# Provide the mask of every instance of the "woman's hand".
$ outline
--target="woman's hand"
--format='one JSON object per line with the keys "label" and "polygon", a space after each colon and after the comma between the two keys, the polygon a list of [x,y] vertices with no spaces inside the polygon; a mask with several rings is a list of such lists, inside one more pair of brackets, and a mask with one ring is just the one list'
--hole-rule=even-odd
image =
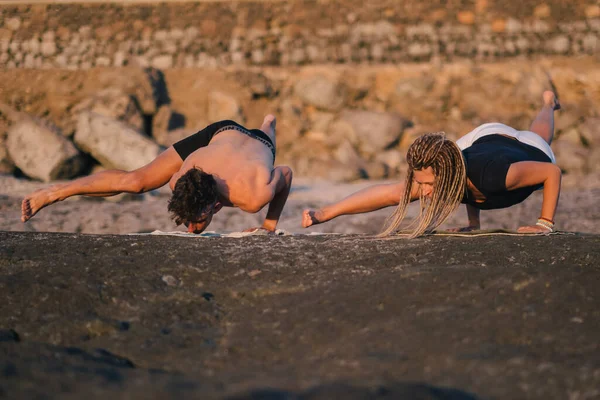
{"label": "woman's hand", "polygon": [[519,233],[536,234],[548,234],[552,232],[553,231],[548,228],[537,225],[532,225],[534,226],[525,226],[518,228],[517,232]]}
{"label": "woman's hand", "polygon": [[448,232],[469,232],[477,230],[481,229],[480,228],[480,226],[468,226],[466,227],[461,227],[448,229]]}
{"label": "woman's hand", "polygon": [[259,231],[263,231],[267,233],[268,234],[274,234],[275,232],[268,229],[264,227],[252,227],[254,228],[249,228],[244,230],[243,232],[246,233],[253,233]]}

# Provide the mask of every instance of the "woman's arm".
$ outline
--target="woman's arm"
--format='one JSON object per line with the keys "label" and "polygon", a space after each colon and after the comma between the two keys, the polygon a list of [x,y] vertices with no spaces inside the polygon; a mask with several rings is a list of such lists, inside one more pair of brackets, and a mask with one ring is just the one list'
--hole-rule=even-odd
{"label": "woman's arm", "polygon": [[453,232],[467,232],[475,230],[479,230],[481,228],[480,221],[480,209],[477,208],[469,204],[466,204],[467,213],[468,219],[468,226],[465,227],[448,229],[448,231]]}
{"label": "woman's arm", "polygon": [[[392,184],[380,184],[366,188],[351,195],[336,203],[326,206],[321,209],[313,210],[308,209],[304,211],[303,216],[302,226],[306,228],[313,225],[325,222],[342,215],[364,213],[373,211],[390,206],[398,206],[405,187],[404,183],[394,183]],[[418,185],[413,185],[413,189],[411,195],[411,201],[418,199]]]}
{"label": "woman's arm", "polygon": [[[506,179],[506,186],[507,190],[514,190],[519,188],[543,184],[543,200],[540,218],[553,222],[559,198],[561,186],[561,171],[559,167],[554,164],[546,162],[525,161],[512,164],[508,171]],[[525,233],[546,233],[551,230],[537,225],[520,227],[518,232]]]}

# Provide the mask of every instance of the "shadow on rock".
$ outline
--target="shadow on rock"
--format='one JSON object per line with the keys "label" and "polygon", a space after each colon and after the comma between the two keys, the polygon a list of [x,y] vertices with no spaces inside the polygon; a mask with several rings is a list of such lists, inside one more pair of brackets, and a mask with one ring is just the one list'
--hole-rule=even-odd
{"label": "shadow on rock", "polygon": [[430,385],[418,383],[399,383],[385,386],[367,387],[360,387],[339,383],[335,383],[317,387],[304,392],[298,393],[272,389],[258,390],[245,394],[238,395],[228,398],[228,400],[317,400],[340,399],[354,400],[381,399],[440,400],[477,400],[478,398],[474,395],[457,389],[437,387]]}

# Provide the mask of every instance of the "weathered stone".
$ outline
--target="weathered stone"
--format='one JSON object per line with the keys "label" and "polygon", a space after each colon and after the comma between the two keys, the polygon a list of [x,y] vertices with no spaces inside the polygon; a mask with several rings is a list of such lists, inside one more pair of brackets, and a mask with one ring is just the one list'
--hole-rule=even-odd
{"label": "weathered stone", "polygon": [[559,35],[549,41],[547,45],[549,50],[555,53],[560,54],[564,54],[568,52],[570,48],[570,41],[568,37],[563,35]]}
{"label": "weathered stone", "polygon": [[164,104],[159,107],[157,111],[152,118],[152,135],[157,143],[164,146],[166,141],[164,139],[169,129],[169,123],[171,119],[173,113],[170,104]]}
{"label": "weathered stone", "polygon": [[557,165],[568,174],[584,174],[588,171],[587,160],[590,154],[590,150],[579,144],[576,144],[570,141],[557,140],[557,141],[553,143],[553,150],[557,161]]}
{"label": "weathered stone", "polygon": [[365,167],[365,162],[360,156],[357,151],[353,146],[348,140],[344,140],[337,148],[333,153],[335,159],[355,170]]}
{"label": "weathered stone", "polygon": [[134,170],[152,161],[159,153],[160,149],[158,145],[149,139],[122,122],[102,115],[84,111],[79,114],[77,129],[74,138],[75,142],[81,149],[90,154],[104,166],[108,168],[115,168],[125,170]]}
{"label": "weathered stone", "polygon": [[330,124],[335,118],[335,114],[327,112],[315,111],[309,113],[308,118],[310,122],[310,130],[320,132],[327,132]]}
{"label": "weathered stone", "polygon": [[590,5],[588,5],[585,10],[586,19],[587,18],[596,18],[600,17],[600,5],[594,4]]}
{"label": "weathered stone", "polygon": [[430,44],[428,43],[413,43],[409,45],[408,50],[408,54],[412,57],[417,58],[421,58],[430,56],[432,53],[432,49]]}
{"label": "weathered stone", "polygon": [[21,22],[22,24],[21,18],[17,17],[10,17],[12,18],[8,18],[5,22],[5,26],[12,31],[16,31],[17,30],[21,27]]}
{"label": "weathered stone", "polygon": [[24,60],[23,65],[26,68],[34,68],[35,66],[34,59],[34,55],[30,53],[26,55]]}
{"label": "weathered stone", "polygon": [[294,64],[301,64],[305,61],[306,57],[305,49],[301,48],[296,48],[292,50],[290,57],[290,61]]}
{"label": "weathered stone", "polygon": [[173,65],[173,58],[171,55],[165,54],[153,58],[151,62],[152,67],[159,69],[168,69],[172,67]]}
{"label": "weathered stone", "polygon": [[101,115],[122,121],[139,132],[143,132],[144,128],[144,122],[142,114],[133,98],[118,88],[107,88],[85,99],[73,107],[71,111],[72,121],[70,132],[65,132],[65,134],[71,135],[77,126],[79,118],[78,114],[85,111]]}
{"label": "weathered stone", "polygon": [[29,51],[34,55],[36,55],[40,53],[41,47],[39,40],[37,38],[33,38],[29,40]]}
{"label": "weathered stone", "polygon": [[55,32],[50,30],[51,31],[47,31],[42,34],[42,42],[54,42],[55,40]]}
{"label": "weathered stone", "polygon": [[579,127],[579,130],[585,146],[596,149],[600,149],[600,118],[596,117],[597,118],[590,118],[586,119],[584,123]]}
{"label": "weathered stone", "polygon": [[183,39],[185,35],[183,30],[178,28],[173,28],[169,33],[169,35],[170,39],[178,41],[179,40]]}
{"label": "weathered stone", "polygon": [[11,174],[15,169],[14,163],[10,157],[8,153],[6,142],[6,133],[0,131],[0,174]]}
{"label": "weathered stone", "polygon": [[41,53],[45,56],[50,56],[55,54],[57,49],[56,44],[55,42],[42,42],[40,46]]}
{"label": "weathered stone", "polygon": [[498,18],[500,19],[496,19],[492,22],[491,27],[492,31],[496,33],[504,33],[506,29],[506,20],[502,18]]}
{"label": "weathered stone", "polygon": [[545,3],[537,5],[534,9],[533,14],[536,18],[548,18],[551,14],[551,9],[549,5]]}
{"label": "weathered stone", "polygon": [[12,31],[6,28],[0,28],[0,41],[1,47],[0,45],[0,50],[4,52],[8,49],[8,46],[12,37]]}
{"label": "weathered stone", "polygon": [[332,79],[321,74],[317,74],[300,79],[294,87],[294,92],[306,103],[322,109],[335,111],[341,109],[346,101],[347,91],[343,84],[337,80]]}
{"label": "weathered stone", "polygon": [[600,47],[600,42],[597,36],[593,34],[587,34],[582,40],[582,47],[584,51],[591,54],[595,54]]}
{"label": "weathered stone", "polygon": [[7,145],[8,152],[17,167],[23,171],[27,176],[47,182],[57,179],[64,179],[73,177],[80,171],[83,164],[80,154],[72,144],[59,133],[31,120],[24,119],[11,127],[8,132]]}
{"label": "weathered stone", "polygon": [[198,131],[191,130],[187,128],[180,128],[172,130],[167,130],[153,136],[154,140],[160,145],[164,147],[168,147],[181,140],[193,134]]}
{"label": "weathered stone", "polygon": [[231,95],[218,91],[211,91],[208,96],[208,119],[212,121],[224,120],[231,119],[243,124],[245,119],[243,115],[241,107],[237,99]]}
{"label": "weathered stone", "polygon": [[117,51],[114,56],[113,62],[112,65],[116,67],[121,67],[125,64],[126,58],[125,52],[121,51]]}
{"label": "weathered stone", "polygon": [[399,115],[394,113],[387,113],[358,110],[343,110],[340,116],[340,120],[349,124],[352,128],[357,139],[361,153],[373,156],[399,140],[406,125],[407,121]]}
{"label": "weathered stone", "polygon": [[471,11],[460,11],[457,15],[457,19],[459,23],[466,25],[473,25],[475,21],[475,14]]}
{"label": "weathered stone", "polygon": [[95,65],[99,67],[106,67],[111,65],[111,61],[110,58],[105,56],[101,56],[101,57],[96,58]]}

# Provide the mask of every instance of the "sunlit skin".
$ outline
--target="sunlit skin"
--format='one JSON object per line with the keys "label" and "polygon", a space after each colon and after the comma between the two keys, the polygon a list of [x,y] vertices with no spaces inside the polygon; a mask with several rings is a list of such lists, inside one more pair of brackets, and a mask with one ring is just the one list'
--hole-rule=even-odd
{"label": "sunlit skin", "polygon": [[[302,216],[302,227],[307,227],[325,222],[342,215],[358,214],[398,205],[405,187],[404,182],[396,183],[375,185],[364,189],[349,196],[336,203],[331,204],[319,209],[305,209]],[[543,198],[540,216],[550,220],[554,220],[560,192],[561,180],[561,172],[559,167],[554,164],[547,162],[524,161],[512,164],[509,169],[506,178],[506,187],[509,191],[524,187],[543,185]],[[552,141],[554,132],[554,111],[560,109],[560,105],[554,93],[546,90],[543,94],[543,106],[529,129],[543,138],[549,145]],[[415,170],[413,176],[413,183],[410,198],[411,202],[419,200],[421,192],[425,198],[431,198],[434,188],[435,176],[431,167],[420,170]],[[469,224],[465,227],[451,229],[451,231],[468,231],[480,229],[480,209],[468,204],[466,206]],[[469,198],[474,198],[476,203],[483,202],[487,199],[468,178],[466,183]],[[549,233],[549,229],[536,225],[522,227],[518,228],[518,233]]]}
{"label": "sunlit skin", "polygon": [[435,175],[431,167],[428,167],[422,170],[417,170],[413,171],[413,182],[418,185],[418,190],[423,196],[427,198],[431,198],[433,192],[435,180]]}
{"label": "sunlit skin", "polygon": [[197,219],[193,221],[188,221],[184,223],[187,229],[188,233],[200,234],[205,231],[210,224],[214,215],[220,211],[223,206],[219,201],[217,201],[207,209],[200,213]]}
{"label": "sunlit skin", "polygon": [[[199,148],[183,161],[172,146],[159,155],[155,160],[145,166],[133,171],[109,170],[39,190],[28,195],[23,199],[21,207],[21,219],[25,223],[46,206],[76,195],[103,197],[112,196],[122,192],[133,193],[144,193],[158,188],[168,183],[172,190],[179,177],[192,168],[199,168],[214,177],[217,185],[218,201],[208,209],[199,210],[199,219],[186,222],[188,232],[199,233],[204,231],[212,220],[213,215],[223,207],[236,207],[250,213],[256,213],[269,203],[266,217],[262,226],[248,231],[260,229],[274,232],[289,193],[292,181],[292,170],[286,166],[274,167],[272,151],[257,140],[234,130],[226,130],[215,136],[207,147]],[[260,129],[275,143],[276,118],[267,114]]]}

